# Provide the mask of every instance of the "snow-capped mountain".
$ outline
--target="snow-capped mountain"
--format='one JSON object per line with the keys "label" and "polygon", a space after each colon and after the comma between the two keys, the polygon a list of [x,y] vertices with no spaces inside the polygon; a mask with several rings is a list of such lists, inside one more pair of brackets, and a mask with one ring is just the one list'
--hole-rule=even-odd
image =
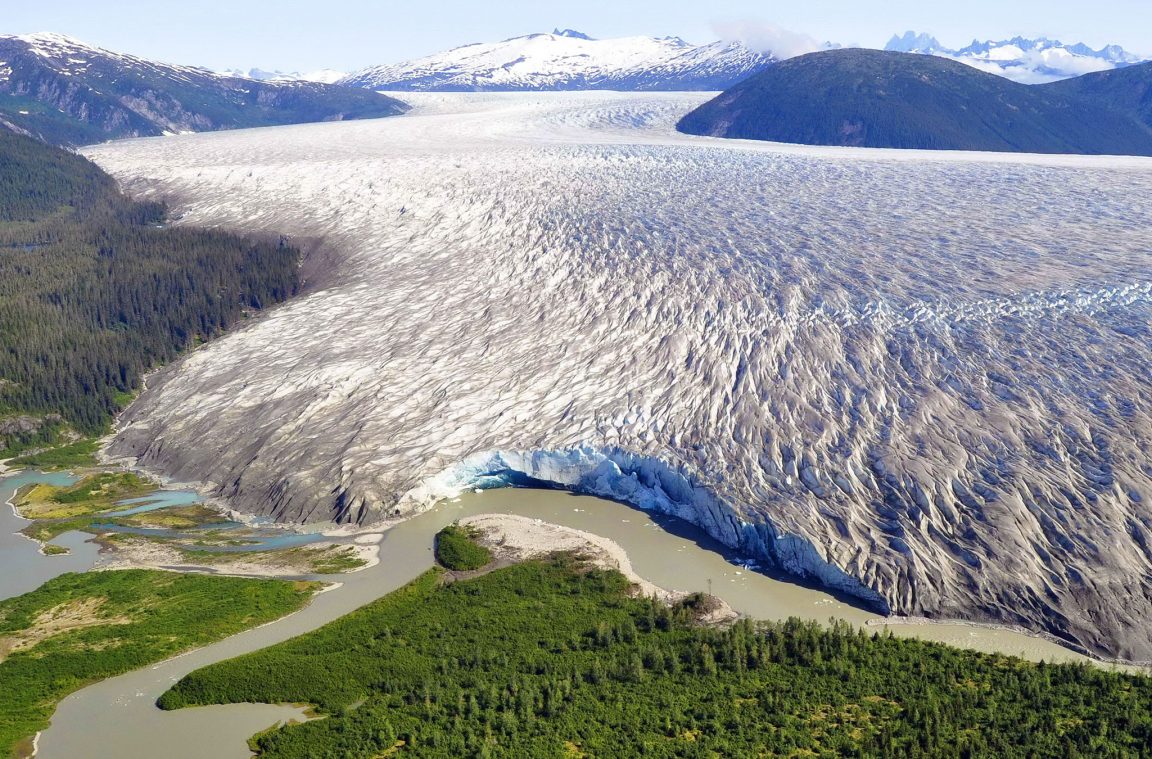
{"label": "snow-capped mountain", "polygon": [[1114,69],[1141,62],[1141,58],[1113,44],[1096,51],[1083,43],[1067,44],[1042,37],[1034,39],[1019,37],[998,41],[974,41],[966,47],[958,49],[948,49],[932,36],[910,31],[893,37],[886,46],[885,50],[929,54],[954,59],[990,73],[1001,75],[1016,81],[1030,84],[1050,82],[1094,72]]}
{"label": "snow-capped mountain", "polygon": [[258,68],[251,68],[246,70],[238,69],[228,69],[216,72],[224,76],[274,82],[301,81],[332,84],[347,76],[348,72],[331,69],[322,69],[306,72],[285,72],[277,70],[271,71]]}
{"label": "snow-capped mountain", "polygon": [[886,45],[885,50],[899,52],[933,53],[945,49],[935,37],[925,33],[917,33],[913,31],[909,31],[901,35],[895,35]]}
{"label": "snow-capped mountain", "polygon": [[315,121],[386,116],[404,112],[406,106],[382,95],[346,87],[302,81],[263,81],[225,76],[197,67],[166,64],[102,49],[59,34],[44,33],[19,36],[0,36],[0,125],[56,144],[77,145],[124,137],[159,135],[167,132],[202,131]]}
{"label": "snow-capped mountain", "polygon": [[600,40],[572,30],[557,30],[549,34],[533,34],[493,43],[473,44],[403,63],[372,67],[351,74],[339,83],[379,90],[452,91],[584,90],[593,89],[638,90],[703,90],[722,89],[776,61],[771,53],[757,53],[737,43],[718,42],[699,47],[676,37],[655,38],[642,36]]}

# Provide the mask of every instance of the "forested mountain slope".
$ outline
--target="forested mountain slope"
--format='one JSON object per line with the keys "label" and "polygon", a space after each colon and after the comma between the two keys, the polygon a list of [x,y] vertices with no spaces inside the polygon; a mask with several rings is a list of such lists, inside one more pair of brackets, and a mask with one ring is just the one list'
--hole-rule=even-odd
{"label": "forested mountain slope", "polygon": [[[690,113],[679,124],[680,130],[692,134],[817,145],[1049,153],[1152,155],[1152,127],[1135,109],[1139,98],[1131,95],[1135,84],[1152,82],[1152,63],[1043,86],[1022,85],[944,58],[906,53],[851,49],[820,52],[785,61],[738,84]],[[1108,98],[1092,92],[1105,89],[1117,91]]]}
{"label": "forested mountain slope", "polygon": [[382,117],[403,113],[408,107],[394,99],[361,89],[303,81],[266,82],[223,76],[202,69],[158,63],[93,47],[58,34],[0,37],[0,124],[56,144],[79,145],[117,138],[160,135],[167,132],[206,131],[296,123]]}
{"label": "forested mountain slope", "polygon": [[1152,62],[1096,73],[1041,86],[1043,90],[1068,97],[1075,96],[1089,99],[1105,107],[1130,113],[1152,128]]}
{"label": "forested mountain slope", "polygon": [[101,433],[147,371],[201,340],[208,339],[248,312],[290,297],[296,290],[298,251],[281,243],[257,242],[216,231],[163,226],[165,208],[157,203],[135,203],[120,193],[113,179],[84,158],[0,128],[0,460],[24,448],[56,441],[63,434],[86,436]]}

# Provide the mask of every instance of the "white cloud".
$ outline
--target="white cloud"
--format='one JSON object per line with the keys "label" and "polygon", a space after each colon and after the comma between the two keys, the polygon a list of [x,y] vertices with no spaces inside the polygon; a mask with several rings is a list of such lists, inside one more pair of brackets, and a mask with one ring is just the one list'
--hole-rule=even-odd
{"label": "white cloud", "polygon": [[1024,84],[1039,84],[1052,82],[1085,74],[1114,68],[1110,63],[1098,59],[1071,54],[1061,49],[1051,49],[1047,51],[1035,51],[1023,52],[1015,58],[1008,58],[1001,60],[990,60],[984,57],[968,56],[940,55],[968,65],[990,74],[994,74]]}
{"label": "white cloud", "polygon": [[1049,83],[1067,77],[1041,73],[1028,66],[1022,65],[1002,65],[975,57],[957,56],[941,56],[975,68],[1022,84],[1036,84]]}
{"label": "white cloud", "polygon": [[1037,67],[1046,67],[1065,73],[1069,76],[1075,76],[1107,70],[1115,67],[1107,61],[1091,57],[1076,55],[1062,49],[1052,49],[1047,51],[1031,51],[1027,57],[1027,63]]}
{"label": "white cloud", "polygon": [[820,50],[825,47],[808,35],[791,31],[773,24],[752,19],[714,22],[712,26],[714,32],[724,41],[739,42],[748,48],[757,52],[774,54],[778,59],[786,59]]}

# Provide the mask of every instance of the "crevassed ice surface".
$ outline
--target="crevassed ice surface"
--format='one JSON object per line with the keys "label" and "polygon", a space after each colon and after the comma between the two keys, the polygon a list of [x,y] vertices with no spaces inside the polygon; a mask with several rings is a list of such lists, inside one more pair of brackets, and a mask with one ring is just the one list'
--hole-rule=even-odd
{"label": "crevassed ice surface", "polygon": [[137,194],[173,197],[186,222],[318,238],[328,257],[307,264],[319,290],[271,312],[160,373],[128,412],[111,450],[181,481],[199,481],[238,508],[283,519],[369,522],[419,508],[452,489],[525,475],[681,514],[728,542],[902,612],[1024,624],[1105,654],[1152,660],[1152,386],[1152,160],[1003,156],[802,148],[684,137],[670,125],[707,95],[558,94],[418,96],[413,114],[392,119],[183,136],[103,145],[88,152]]}

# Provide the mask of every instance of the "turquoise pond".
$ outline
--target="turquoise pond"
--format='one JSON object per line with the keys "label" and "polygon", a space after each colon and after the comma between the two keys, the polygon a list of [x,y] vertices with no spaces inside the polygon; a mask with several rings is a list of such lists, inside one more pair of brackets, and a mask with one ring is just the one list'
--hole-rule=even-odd
{"label": "turquoise pond", "polygon": [[[22,471],[0,478],[0,499],[6,504],[0,515],[0,579],[0,600],[29,592],[48,580],[65,573],[86,571],[94,566],[99,556],[99,546],[92,542],[90,534],[83,532],[66,532],[51,541],[70,550],[67,555],[45,555],[39,549],[39,545],[19,533],[31,522],[18,516],[8,502],[21,487],[36,484],[67,486],[79,480],[76,476],[65,472]],[[93,526],[102,532],[131,534],[154,538],[179,540],[184,550],[238,553],[293,548],[326,540],[323,534],[302,532],[268,526],[266,521],[251,525],[223,519],[191,531],[121,525],[108,522],[94,522]],[[100,515],[105,519],[132,516],[169,508],[191,506],[204,501],[196,491],[181,489],[162,489],[146,496],[126,499],[116,503],[123,508]],[[195,541],[207,531],[235,533],[233,545],[196,545]]]}
{"label": "turquoise pond", "polygon": [[118,505],[130,506],[130,508],[106,514],[110,517],[128,516],[171,507],[193,505],[201,502],[201,497],[197,492],[186,490],[161,490],[147,496],[128,499],[118,502]]}

